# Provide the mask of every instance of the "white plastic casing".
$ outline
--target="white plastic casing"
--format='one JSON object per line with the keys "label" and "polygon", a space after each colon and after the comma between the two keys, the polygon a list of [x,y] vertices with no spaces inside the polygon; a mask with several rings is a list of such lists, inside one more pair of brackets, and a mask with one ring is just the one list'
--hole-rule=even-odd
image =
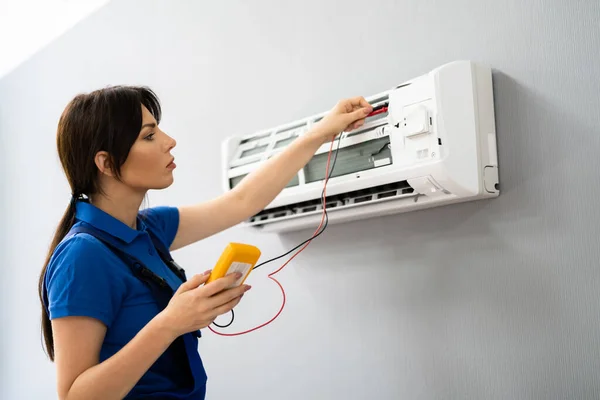
{"label": "white plastic casing", "polygon": [[[327,186],[327,211],[330,224],[404,212],[462,202],[495,197],[499,195],[499,184],[491,68],[471,61],[456,61],[439,67],[426,74],[401,84],[390,90],[365,98],[374,106],[388,103],[388,115],[370,118],[360,131],[342,134],[339,152],[379,140],[389,140],[389,156],[372,160],[369,168],[337,176],[334,171],[345,169],[343,156],[336,161],[335,168]],[[223,190],[231,190],[233,179],[239,181],[244,176],[262,165],[267,159],[279,153],[290,142],[309,131],[312,125],[327,113],[322,113],[249,135],[228,138],[222,145],[222,162]],[[306,169],[301,169],[293,181],[260,213],[242,224],[265,231],[278,232],[317,227],[321,219],[322,208],[319,202],[323,188],[323,179],[306,183]],[[315,157],[328,152],[331,144],[325,144],[315,152]]]}

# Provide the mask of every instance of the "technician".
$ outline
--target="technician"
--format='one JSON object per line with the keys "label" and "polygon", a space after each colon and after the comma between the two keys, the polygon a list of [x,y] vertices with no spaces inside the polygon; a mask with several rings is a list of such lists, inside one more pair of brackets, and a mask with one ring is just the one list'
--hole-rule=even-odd
{"label": "technician", "polygon": [[175,165],[171,150],[176,146],[176,141],[160,129],[161,107],[156,95],[146,87],[116,86],[76,96],[66,107],[59,120],[57,134],[58,154],[72,192],[71,201],[58,226],[39,280],[39,293],[42,304],[42,327],[46,351],[57,368],[57,391],[60,399],[204,399],[207,377],[197,347],[200,330],[237,305],[249,285],[226,289],[238,277],[230,275],[205,285],[210,271],[187,278],[171,257],[169,253],[240,223],[265,208],[312,157],[318,148],[341,132],[358,128],[372,109],[363,97],[341,101],[307,133],[301,136],[230,191],[212,200],[179,208],[163,206],[139,210],[148,190],[168,188],[172,183]]}

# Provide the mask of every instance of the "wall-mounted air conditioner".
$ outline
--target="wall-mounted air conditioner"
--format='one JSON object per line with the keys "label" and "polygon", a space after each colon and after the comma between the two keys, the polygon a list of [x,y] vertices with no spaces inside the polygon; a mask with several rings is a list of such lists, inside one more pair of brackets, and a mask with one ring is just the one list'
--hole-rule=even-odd
{"label": "wall-mounted air conditioner", "polygon": [[[499,183],[493,99],[492,76],[490,67],[469,61],[456,61],[437,68],[426,74],[405,82],[387,91],[366,98],[374,107],[386,105],[387,112],[370,117],[359,130],[342,134],[335,167],[327,186],[327,211],[330,224],[404,212],[462,202],[495,197],[499,195]],[[308,163],[266,208],[242,224],[266,231],[286,231],[316,227],[321,220],[322,208],[321,201],[327,158],[330,147],[329,143],[322,145]],[[283,125],[251,134],[227,139],[222,148],[224,190],[229,190],[269,158],[281,151],[327,113],[323,112]]]}

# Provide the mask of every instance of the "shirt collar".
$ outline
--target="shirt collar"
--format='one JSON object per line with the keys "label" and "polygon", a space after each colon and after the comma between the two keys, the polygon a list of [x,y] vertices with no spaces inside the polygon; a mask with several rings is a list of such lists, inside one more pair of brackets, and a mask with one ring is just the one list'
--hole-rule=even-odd
{"label": "shirt collar", "polygon": [[93,205],[87,202],[81,201],[76,202],[76,213],[75,218],[89,224],[96,228],[105,232],[127,243],[131,243],[138,235],[146,230],[146,226],[138,216],[137,221],[138,230],[133,229],[114,217]]}

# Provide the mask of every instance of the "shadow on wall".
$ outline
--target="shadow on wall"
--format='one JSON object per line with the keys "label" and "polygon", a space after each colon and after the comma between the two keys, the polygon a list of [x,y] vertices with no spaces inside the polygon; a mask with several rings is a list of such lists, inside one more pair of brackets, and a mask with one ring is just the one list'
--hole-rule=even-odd
{"label": "shadow on wall", "polygon": [[[9,152],[5,149],[9,149],[8,142],[7,131],[0,129],[0,148],[5,150],[0,160],[0,193],[0,226],[0,272],[3,276],[0,280],[0,321],[8,321],[8,309],[7,305],[11,304],[8,298],[9,289],[7,286],[10,284],[13,274],[9,267],[10,253],[9,240],[10,219],[9,178],[8,174],[9,168]],[[8,344],[6,340],[0,340],[0,354],[8,354]],[[8,366],[4,361],[0,361],[0,376],[5,376],[9,373],[5,370]],[[0,103],[0,126],[2,126],[3,116],[3,107]]]}

